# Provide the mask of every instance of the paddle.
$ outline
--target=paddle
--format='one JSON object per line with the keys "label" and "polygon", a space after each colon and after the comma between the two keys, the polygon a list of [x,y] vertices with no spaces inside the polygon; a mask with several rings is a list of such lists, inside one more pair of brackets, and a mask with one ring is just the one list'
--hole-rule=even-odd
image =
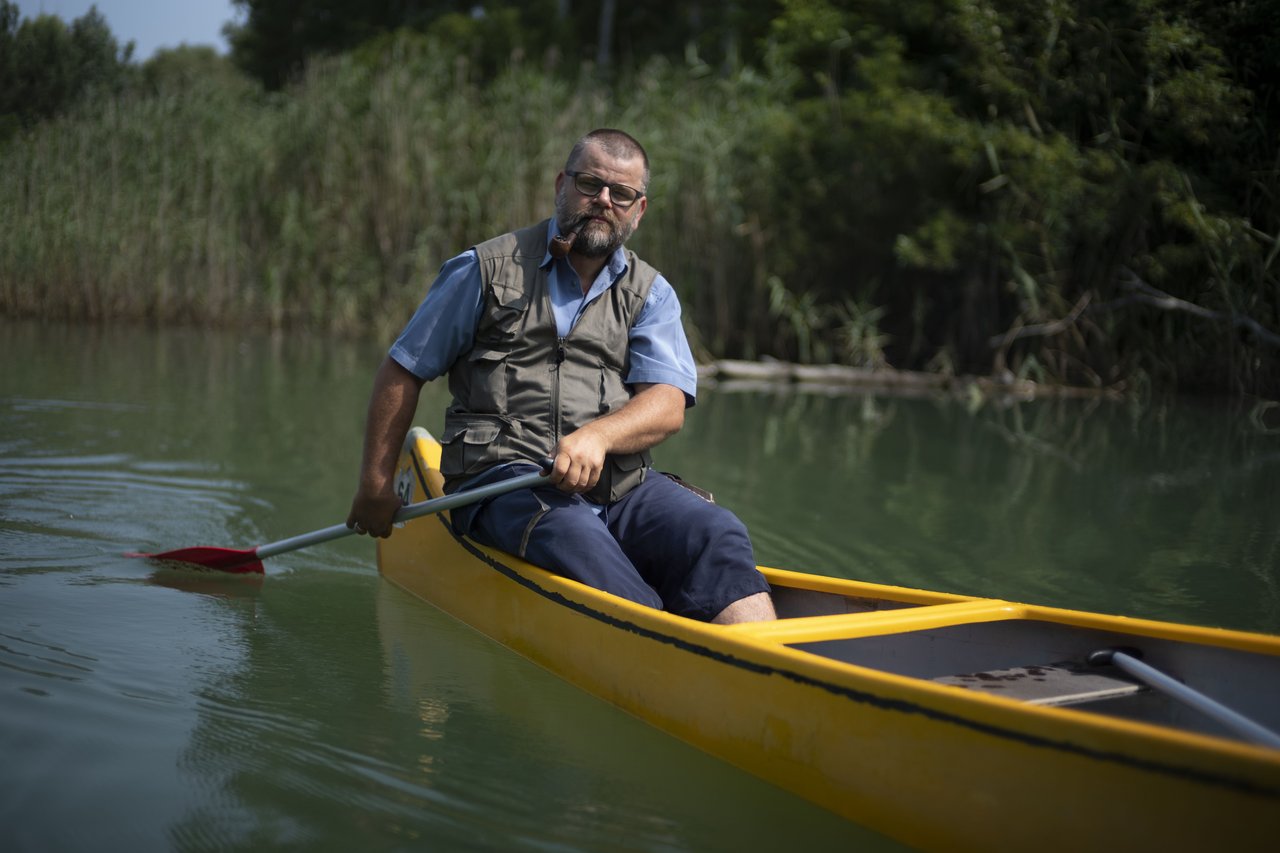
{"label": "paddle", "polygon": [[[129,553],[125,556],[189,563],[205,568],[239,574],[264,572],[262,559],[355,534],[354,530],[342,523],[250,549],[238,549],[198,546],[157,553]],[[483,486],[404,506],[393,516],[396,523],[470,504],[488,498],[518,490],[548,483],[550,479],[549,475],[533,472]],[[543,470],[549,470],[553,463],[549,458],[543,461]]]}
{"label": "paddle", "polygon": [[1110,648],[1093,651],[1086,659],[1091,666],[1114,665],[1133,677],[1163,692],[1214,719],[1247,740],[1274,748],[1280,748],[1280,736],[1249,718],[1176,680],[1163,672],[1139,660],[1137,649]]}

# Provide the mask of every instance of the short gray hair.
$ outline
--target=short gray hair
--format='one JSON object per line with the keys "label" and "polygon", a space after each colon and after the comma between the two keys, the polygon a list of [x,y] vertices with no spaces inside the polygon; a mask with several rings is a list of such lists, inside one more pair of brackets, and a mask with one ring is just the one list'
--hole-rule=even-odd
{"label": "short gray hair", "polygon": [[572,148],[566,161],[565,171],[575,171],[575,167],[587,146],[596,145],[608,155],[617,159],[629,160],[639,157],[643,164],[643,189],[647,188],[650,177],[650,167],[649,160],[644,148],[635,138],[623,131],[609,128],[600,128],[592,131],[580,138]]}

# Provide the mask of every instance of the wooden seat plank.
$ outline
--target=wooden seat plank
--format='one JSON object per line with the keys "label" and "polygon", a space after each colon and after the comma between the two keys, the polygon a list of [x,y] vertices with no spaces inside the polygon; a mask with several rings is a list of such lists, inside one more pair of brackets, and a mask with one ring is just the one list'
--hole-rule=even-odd
{"label": "wooden seat plank", "polygon": [[1143,685],[1118,673],[1104,672],[1094,668],[1071,662],[1061,662],[1047,665],[1035,665],[933,678],[935,682],[998,695],[1038,705],[1061,706],[1121,697],[1135,694],[1145,689]]}

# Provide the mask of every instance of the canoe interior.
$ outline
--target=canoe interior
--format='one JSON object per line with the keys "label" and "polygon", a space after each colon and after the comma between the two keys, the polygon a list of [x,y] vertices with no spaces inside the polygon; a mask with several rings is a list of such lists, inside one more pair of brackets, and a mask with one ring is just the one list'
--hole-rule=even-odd
{"label": "canoe interior", "polygon": [[[1110,667],[1089,666],[1086,659],[1095,650],[1120,647],[1137,650],[1144,662],[1273,730],[1280,730],[1280,659],[1273,654],[1056,622],[1045,618],[1000,618],[989,621],[968,621],[917,630],[786,643],[787,647],[835,661],[997,696],[1107,715],[1116,718],[1157,724],[1236,740],[1236,735],[1212,719]],[[847,595],[776,585],[773,589],[780,620],[919,608],[929,604]]]}

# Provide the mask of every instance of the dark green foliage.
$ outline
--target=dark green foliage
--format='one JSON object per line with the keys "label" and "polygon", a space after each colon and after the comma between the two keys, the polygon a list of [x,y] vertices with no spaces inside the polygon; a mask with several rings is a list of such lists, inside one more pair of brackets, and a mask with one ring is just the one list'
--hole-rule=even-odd
{"label": "dark green foliage", "polygon": [[[270,89],[278,89],[298,75],[310,57],[336,53],[355,47],[372,37],[395,28],[422,15],[416,8],[425,4],[392,0],[233,0],[244,16],[244,24],[226,29],[235,62]],[[460,3],[432,3],[433,7],[464,6]]]}
{"label": "dark green foliage", "polygon": [[175,48],[159,50],[140,67],[139,90],[148,94],[197,90],[206,91],[211,88],[217,91],[248,93],[257,89],[252,82],[241,74],[225,57],[218,54],[212,47],[183,45]]}
{"label": "dark green foliage", "polygon": [[128,83],[133,45],[131,41],[122,49],[112,34],[105,20],[95,7],[68,25],[54,15],[43,15],[21,21],[18,5],[10,0],[0,0],[0,141],[16,130],[61,113],[87,94],[112,95]]}
{"label": "dark green foliage", "polygon": [[[772,209],[807,212],[787,225],[800,267],[775,266],[791,291],[818,293],[813,314],[837,323],[836,300],[849,293],[889,309],[880,328],[894,339],[886,353],[894,364],[918,366],[924,358],[968,371],[1004,370],[1074,382],[1110,384],[1142,374],[1191,387],[1276,387],[1276,339],[1250,331],[1280,329],[1280,311],[1274,267],[1276,144],[1249,127],[1273,123],[1274,107],[1258,116],[1257,103],[1272,100],[1275,82],[1247,71],[1264,63],[1265,50],[1248,47],[1233,65],[1227,59],[1226,17],[1217,10],[1200,26],[1207,4],[1117,0],[894,0],[890,2],[789,1],[773,25],[778,59],[794,69],[802,126],[792,147],[790,185],[773,187]],[[1261,4],[1239,3],[1236,12],[1265,18]],[[1273,29],[1246,38],[1253,43],[1274,41]],[[1256,200],[1249,211],[1240,210],[1240,197]]]}
{"label": "dark green foliage", "polygon": [[309,59],[342,51],[400,30],[433,36],[468,58],[474,68],[491,77],[518,56],[529,57],[573,70],[586,61],[602,68],[636,68],[657,57],[690,58],[703,67],[730,68],[759,59],[759,47],[780,4],[775,0],[651,0],[642,4],[603,0],[498,0],[487,2],[448,0],[234,0],[244,14],[244,23],[228,30],[234,61],[270,89],[279,89],[300,74]]}

